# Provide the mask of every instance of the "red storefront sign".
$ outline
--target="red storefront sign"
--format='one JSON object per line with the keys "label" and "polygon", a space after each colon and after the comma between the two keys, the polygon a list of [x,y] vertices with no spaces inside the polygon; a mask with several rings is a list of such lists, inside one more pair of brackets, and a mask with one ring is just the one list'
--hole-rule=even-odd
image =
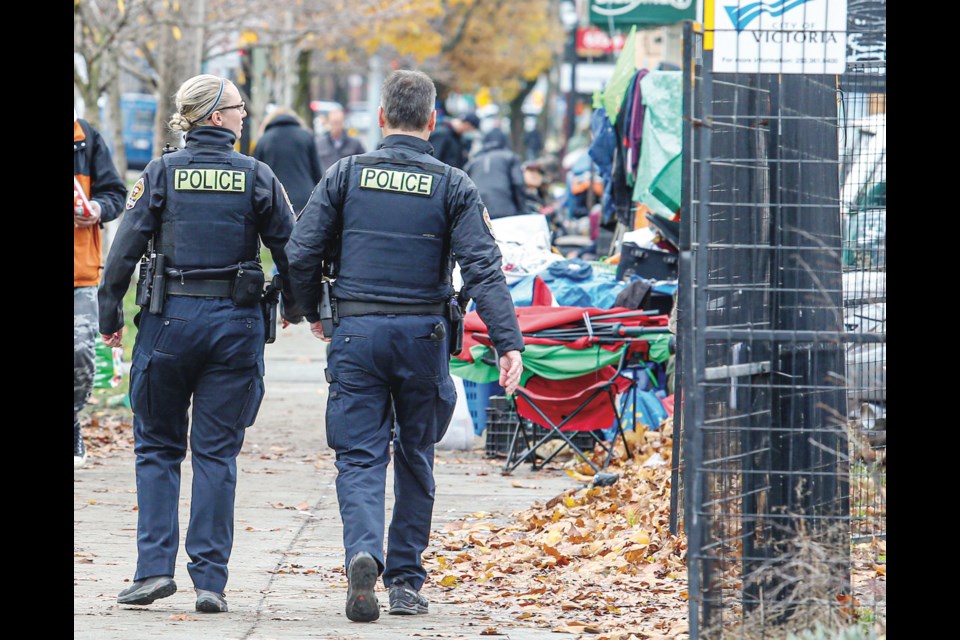
{"label": "red storefront sign", "polygon": [[609,54],[615,54],[620,52],[624,45],[626,36],[622,34],[611,35],[596,27],[579,27],[576,31],[576,52],[579,57],[594,57]]}

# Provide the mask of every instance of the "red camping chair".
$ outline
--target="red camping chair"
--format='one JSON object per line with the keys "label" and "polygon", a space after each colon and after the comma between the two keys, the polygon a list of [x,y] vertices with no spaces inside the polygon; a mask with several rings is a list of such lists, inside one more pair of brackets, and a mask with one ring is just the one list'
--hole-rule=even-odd
{"label": "red camping chair", "polygon": [[[567,447],[591,466],[596,474],[607,468],[613,456],[617,435],[623,441],[627,457],[631,455],[629,445],[624,434],[620,397],[635,386],[635,379],[624,374],[624,366],[635,351],[630,344],[622,353],[618,366],[609,365],[580,376],[559,380],[551,380],[535,375],[530,377],[524,386],[518,387],[514,398],[518,417],[507,453],[503,471],[506,476],[524,462],[530,462],[534,470],[539,470]],[[571,436],[578,432],[590,433],[594,447],[599,444],[607,453],[602,467],[598,467],[590,458],[591,451],[584,451]],[[539,450],[549,442],[560,440],[560,445],[545,457],[539,455]],[[607,443],[599,434],[616,424],[616,435]],[[646,342],[639,340],[635,342],[638,351],[646,347]]]}
{"label": "red camping chair", "polygon": [[[529,306],[515,308],[526,348],[523,354],[525,377],[515,396],[518,418],[512,434],[503,473],[508,474],[526,460],[539,469],[567,446],[586,459],[596,473],[601,472],[570,436],[571,432],[586,432],[607,451],[604,469],[613,457],[615,438],[608,444],[599,434],[616,424],[618,434],[627,446],[622,427],[618,398],[635,384],[634,379],[624,373],[624,368],[638,356],[645,360],[651,334],[667,334],[667,315],[618,308],[605,310],[594,308]],[[460,359],[473,358],[475,344],[493,347],[482,322],[473,311],[465,319],[464,349]],[[561,439],[560,448],[537,464],[538,452],[548,441]],[[496,354],[490,354],[492,363],[496,362]],[[473,361],[474,366],[487,366]]]}

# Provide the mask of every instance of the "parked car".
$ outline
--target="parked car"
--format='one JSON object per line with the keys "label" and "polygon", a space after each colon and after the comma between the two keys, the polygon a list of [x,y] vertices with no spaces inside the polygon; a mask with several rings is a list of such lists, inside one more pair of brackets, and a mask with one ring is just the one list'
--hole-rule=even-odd
{"label": "parked car", "polygon": [[[844,309],[844,325],[847,332],[886,334],[886,155],[885,114],[878,114],[855,121],[843,131],[844,136],[841,142],[841,225]],[[885,430],[886,390],[886,343],[852,343],[847,347],[846,364],[849,415],[868,431]]]}

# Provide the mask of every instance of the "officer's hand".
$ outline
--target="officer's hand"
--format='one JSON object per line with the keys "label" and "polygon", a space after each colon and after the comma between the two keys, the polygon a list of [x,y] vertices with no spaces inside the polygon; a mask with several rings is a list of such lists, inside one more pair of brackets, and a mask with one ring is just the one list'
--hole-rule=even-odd
{"label": "officer's hand", "polygon": [[291,323],[285,318],[281,318],[281,329],[284,329],[288,327]]}
{"label": "officer's hand", "polygon": [[105,344],[110,347],[121,347],[123,327],[116,332],[111,334],[101,334],[101,337],[104,343]]}
{"label": "officer's hand", "polygon": [[322,321],[318,321],[310,323],[310,329],[313,334],[318,338],[326,342],[331,342],[331,338],[325,336],[323,332],[322,325]]}
{"label": "officer's hand", "polygon": [[89,227],[99,223],[102,211],[99,203],[94,200],[90,200],[90,215],[86,217],[83,213],[82,207],[78,212],[75,208],[74,218],[75,226],[82,228]]}
{"label": "officer's hand", "polygon": [[515,391],[520,381],[520,377],[523,370],[522,360],[520,351],[513,350],[507,352],[500,356],[499,361],[500,376],[499,381],[500,386],[504,388],[506,395],[512,395]]}

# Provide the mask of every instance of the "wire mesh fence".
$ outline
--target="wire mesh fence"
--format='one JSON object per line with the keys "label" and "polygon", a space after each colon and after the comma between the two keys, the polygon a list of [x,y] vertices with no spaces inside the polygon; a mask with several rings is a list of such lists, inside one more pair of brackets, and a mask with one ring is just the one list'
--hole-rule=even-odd
{"label": "wire mesh fence", "polygon": [[885,115],[885,64],[874,62],[853,65],[844,76],[817,74],[715,73],[701,33],[688,26],[685,36],[683,222],[681,235],[678,359],[682,400],[683,511],[688,547],[691,638],[777,638],[812,628],[886,628],[885,578]]}

